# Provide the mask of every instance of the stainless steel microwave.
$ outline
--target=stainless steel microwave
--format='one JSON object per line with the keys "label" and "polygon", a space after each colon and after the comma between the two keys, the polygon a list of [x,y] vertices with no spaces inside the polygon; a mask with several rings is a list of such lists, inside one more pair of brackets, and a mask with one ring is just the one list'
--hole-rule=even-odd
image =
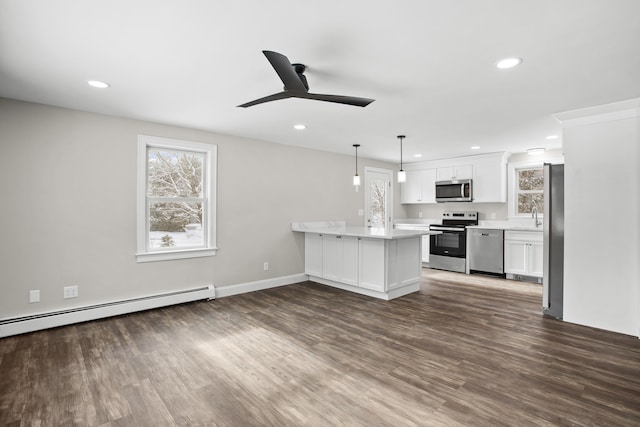
{"label": "stainless steel microwave", "polygon": [[473,188],[471,179],[463,179],[459,180],[439,181],[435,183],[436,202],[471,202],[473,199]]}

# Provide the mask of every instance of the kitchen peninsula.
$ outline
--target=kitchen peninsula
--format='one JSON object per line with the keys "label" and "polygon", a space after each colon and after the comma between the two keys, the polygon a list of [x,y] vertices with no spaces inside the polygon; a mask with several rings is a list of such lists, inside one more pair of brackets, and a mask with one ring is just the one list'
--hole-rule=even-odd
{"label": "kitchen peninsula", "polygon": [[421,277],[421,235],[439,233],[426,230],[402,230],[347,226],[345,221],[329,221],[325,222],[292,222],[292,231],[305,233],[305,272],[311,281],[386,300],[390,300],[419,290]]}

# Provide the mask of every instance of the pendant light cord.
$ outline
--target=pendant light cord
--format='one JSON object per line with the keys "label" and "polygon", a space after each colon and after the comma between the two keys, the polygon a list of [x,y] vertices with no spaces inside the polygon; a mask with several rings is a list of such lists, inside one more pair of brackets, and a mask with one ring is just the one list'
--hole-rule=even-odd
{"label": "pendant light cord", "polygon": [[403,140],[405,137],[405,135],[398,135],[397,137],[400,141],[401,156],[401,160],[400,171],[404,170],[403,169],[403,148],[402,146]]}

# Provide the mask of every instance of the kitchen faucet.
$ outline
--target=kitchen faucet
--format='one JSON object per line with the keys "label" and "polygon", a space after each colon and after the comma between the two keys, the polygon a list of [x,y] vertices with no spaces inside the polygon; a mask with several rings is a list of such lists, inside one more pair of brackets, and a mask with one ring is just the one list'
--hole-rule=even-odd
{"label": "kitchen faucet", "polygon": [[538,210],[537,206],[534,205],[531,213],[534,220],[535,226],[537,228],[543,223],[539,221],[538,220]]}

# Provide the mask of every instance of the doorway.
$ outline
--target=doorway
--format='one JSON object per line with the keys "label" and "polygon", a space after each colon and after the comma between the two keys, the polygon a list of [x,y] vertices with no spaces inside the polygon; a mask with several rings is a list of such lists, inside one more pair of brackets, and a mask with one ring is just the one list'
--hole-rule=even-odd
{"label": "doorway", "polygon": [[370,228],[387,229],[392,229],[392,222],[393,214],[392,212],[393,190],[392,182],[393,172],[390,170],[372,167],[365,167],[364,188],[365,186],[365,226]]}

